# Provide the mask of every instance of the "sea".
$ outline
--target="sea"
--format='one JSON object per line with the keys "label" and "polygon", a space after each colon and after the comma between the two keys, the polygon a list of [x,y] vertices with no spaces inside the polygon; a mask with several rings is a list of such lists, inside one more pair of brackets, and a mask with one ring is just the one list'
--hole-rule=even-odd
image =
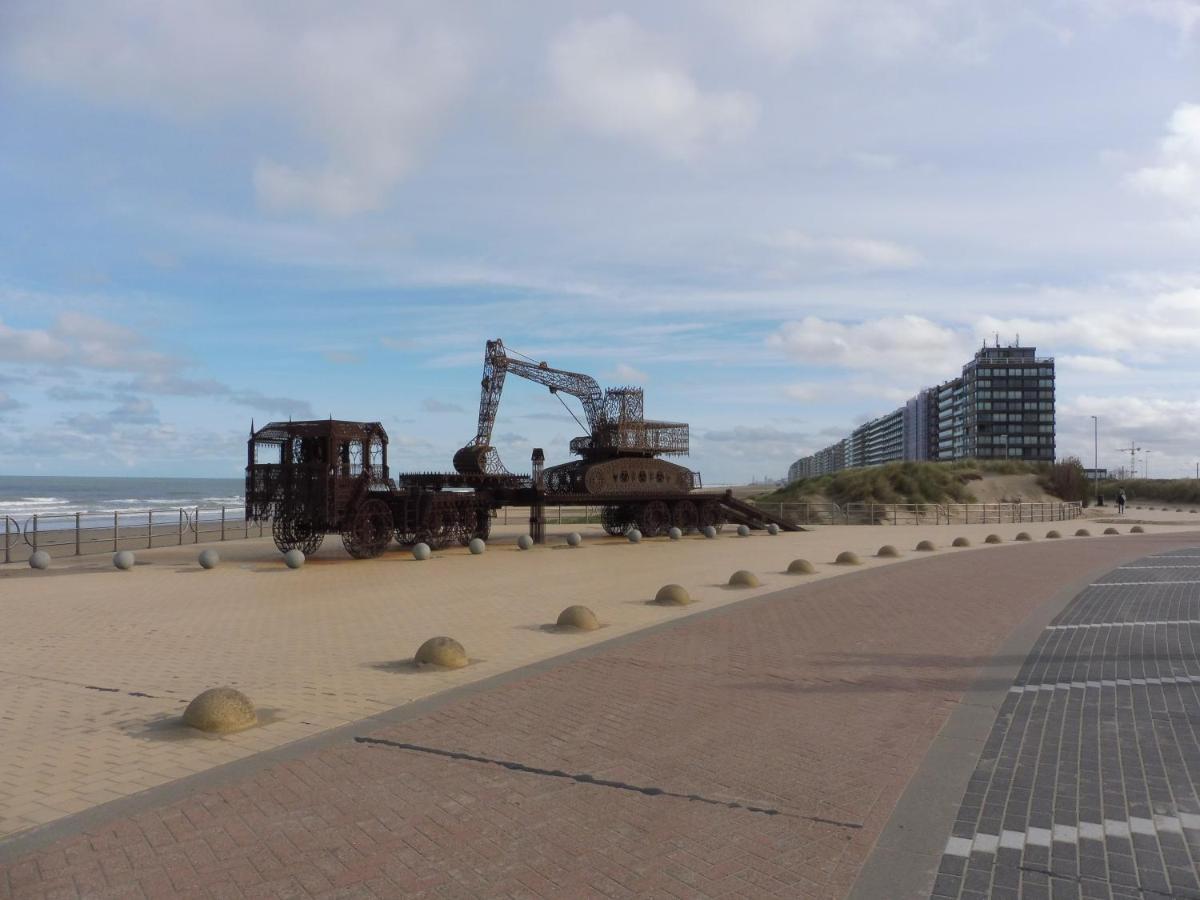
{"label": "sea", "polygon": [[113,511],[128,514],[130,520],[137,520],[136,512],[175,510],[179,508],[219,508],[223,506],[240,509],[244,501],[244,481],[239,478],[151,478],[117,477],[17,476],[0,476],[0,521],[9,516],[14,529],[26,526],[36,514],[40,531],[74,526],[76,513],[81,513],[81,525],[110,523]]}

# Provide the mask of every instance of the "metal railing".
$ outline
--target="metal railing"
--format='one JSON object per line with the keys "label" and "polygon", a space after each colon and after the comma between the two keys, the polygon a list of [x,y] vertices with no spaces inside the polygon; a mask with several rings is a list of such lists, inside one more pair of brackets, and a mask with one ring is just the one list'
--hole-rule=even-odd
{"label": "metal railing", "polygon": [[138,549],[257,537],[269,533],[265,522],[251,523],[245,517],[245,507],[189,507],[137,510],[36,514],[23,520],[7,515],[2,516],[4,528],[3,563],[26,561],[33,552],[44,550],[54,556],[75,556],[126,549]]}
{"label": "metal railing", "polygon": [[798,525],[831,524],[879,524],[902,525],[925,524],[1011,524],[1072,520],[1082,516],[1082,504],[1075,502],[941,504],[907,504],[851,503],[841,505],[829,502],[758,502],[755,506]]}

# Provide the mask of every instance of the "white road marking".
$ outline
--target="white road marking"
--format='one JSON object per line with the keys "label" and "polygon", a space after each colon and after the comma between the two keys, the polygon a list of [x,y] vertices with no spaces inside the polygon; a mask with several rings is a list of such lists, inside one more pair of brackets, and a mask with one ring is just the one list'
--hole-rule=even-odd
{"label": "white road marking", "polygon": [[1200,580],[1194,580],[1192,581],[1167,581],[1145,582],[1118,582],[1096,583],[1089,585],[1091,587],[1112,587],[1117,586],[1121,587],[1134,586],[1167,585],[1185,585],[1189,584],[1196,585],[1200,585]]}
{"label": "white road marking", "polygon": [[1145,620],[1085,623],[1046,626],[1046,630],[1066,630],[1117,627],[1150,626],[1161,625],[1183,625],[1200,624],[1200,619],[1189,619],[1185,620]]}
{"label": "white road marking", "polygon": [[1080,822],[1077,826],[1056,824],[1050,829],[1031,827],[1023,831],[1005,829],[998,835],[978,833],[973,838],[949,837],[943,852],[947,855],[966,858],[974,852],[996,853],[999,848],[1022,850],[1025,846],[1049,847],[1052,841],[1075,844],[1084,839],[1102,841],[1108,836],[1130,838],[1134,834],[1153,835],[1159,832],[1181,834],[1183,830],[1200,831],[1200,814],[1179,813],[1175,816],[1155,815],[1153,819],[1133,816],[1127,820],[1105,819],[1102,823]]}

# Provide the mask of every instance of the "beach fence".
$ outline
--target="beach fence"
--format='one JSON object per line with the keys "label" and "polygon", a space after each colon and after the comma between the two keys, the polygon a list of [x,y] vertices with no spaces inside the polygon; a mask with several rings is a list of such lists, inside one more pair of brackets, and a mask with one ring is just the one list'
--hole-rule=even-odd
{"label": "beach fence", "polygon": [[45,550],[53,557],[81,555],[257,537],[269,534],[269,525],[263,522],[251,523],[246,518],[244,507],[222,506],[40,514],[19,518],[3,514],[3,551],[0,557],[4,563],[27,561],[34,551]]}
{"label": "beach fence", "polygon": [[917,504],[849,503],[840,505],[832,502],[759,502],[754,504],[765,511],[798,525],[837,525],[884,524],[897,525],[1014,524],[1073,520],[1082,516],[1082,504],[1077,502],[981,503],[951,504]]}

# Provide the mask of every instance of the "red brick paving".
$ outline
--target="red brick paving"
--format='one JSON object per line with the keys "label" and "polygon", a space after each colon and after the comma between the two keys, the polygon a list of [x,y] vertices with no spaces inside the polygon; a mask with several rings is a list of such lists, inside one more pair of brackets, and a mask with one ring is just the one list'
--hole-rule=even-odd
{"label": "red brick paving", "polygon": [[1029,545],[944,556],[816,583],[678,625],[449,702],[429,714],[371,733],[370,737],[781,812],[777,815],[507,769],[499,765],[347,740],[58,842],[0,868],[0,898],[156,897],[842,897],[848,890],[922,756],[976,670],[1021,619],[1068,584],[1156,550],[1193,544],[1184,534]]}

